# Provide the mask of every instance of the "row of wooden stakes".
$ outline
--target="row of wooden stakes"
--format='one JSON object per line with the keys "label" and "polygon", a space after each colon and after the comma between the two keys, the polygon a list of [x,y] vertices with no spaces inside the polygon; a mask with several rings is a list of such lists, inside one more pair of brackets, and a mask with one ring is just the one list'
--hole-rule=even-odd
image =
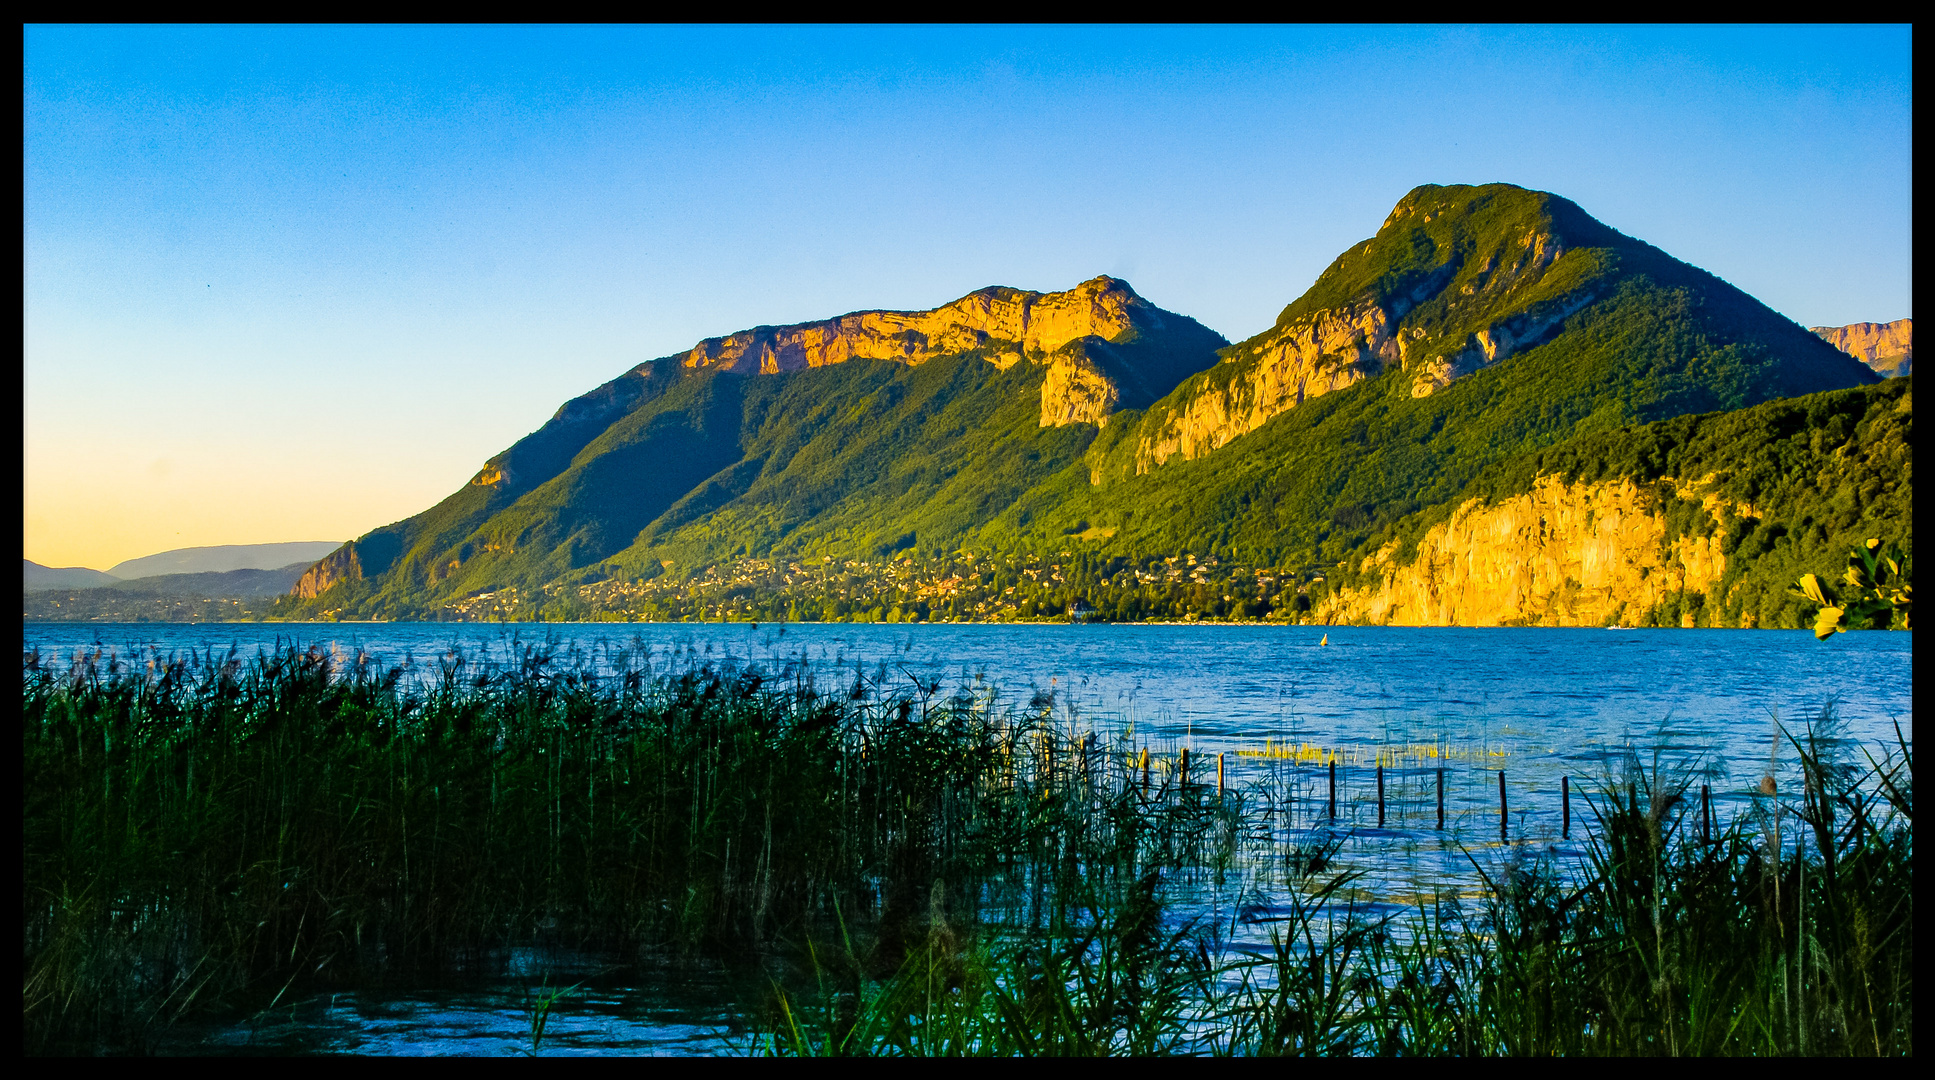
{"label": "row of wooden stakes", "polygon": [[[1509,804],[1505,770],[1498,770],[1497,775],[1499,806],[1499,831],[1501,843],[1508,840]],[[1713,822],[1710,785],[1702,784],[1701,789],[1701,838],[1703,843],[1712,844]],[[1561,776],[1562,837],[1569,840],[1572,817],[1569,776]],[[1443,830],[1445,823],[1445,767],[1435,769],[1437,828]],[[1377,791],[1378,827],[1383,829],[1386,819],[1386,790],[1384,768],[1381,764],[1375,768]],[[1327,817],[1334,820],[1337,815],[1337,762],[1333,759],[1328,764],[1328,798]],[[1151,765],[1149,749],[1145,747],[1140,752],[1139,768],[1144,793],[1151,788]],[[1225,791],[1225,753],[1216,754],[1216,794],[1220,801]],[[1186,746],[1179,751],[1178,774],[1181,785],[1187,787],[1189,774],[1190,752]]]}

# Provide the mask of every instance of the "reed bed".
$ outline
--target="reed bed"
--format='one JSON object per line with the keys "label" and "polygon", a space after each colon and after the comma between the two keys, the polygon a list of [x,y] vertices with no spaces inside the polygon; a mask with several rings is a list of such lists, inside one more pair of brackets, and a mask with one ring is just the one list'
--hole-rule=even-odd
{"label": "reed bed", "polygon": [[[1365,905],[1351,885],[1363,872],[1337,866],[1340,834],[1289,845],[1281,851],[1284,890],[1275,904],[1241,906],[1228,926],[1154,921],[1132,906],[1112,922],[961,950],[940,924],[899,975],[874,986],[857,1011],[786,1003],[756,1049],[775,1054],[1135,1054],[1441,1056],[1566,1055],[1695,1055],[1912,1056],[1912,754],[1906,740],[1864,769],[1835,757],[1838,749],[1812,731],[1792,740],[1804,766],[1806,789],[1794,804],[1762,799],[1747,813],[1713,831],[1692,774],[1637,768],[1591,797],[1585,873],[1565,876],[1531,844],[1488,866],[1473,862],[1487,889],[1475,904],[1436,898],[1397,915]],[[1227,944],[1243,922],[1268,926],[1269,948],[1241,950]]]}
{"label": "reed bed", "polygon": [[1200,861],[1241,805],[1181,799],[1177,783],[1146,785],[1113,763],[1120,754],[1054,724],[1052,694],[1011,709],[888,672],[790,665],[780,671],[639,651],[590,660],[532,645],[511,663],[489,664],[454,652],[436,659],[429,678],[311,647],[251,658],[207,654],[124,662],[98,651],[63,660],[27,653],[24,665],[24,1014],[30,1050],[141,1050],[159,1028],[185,1017],[254,1008],[326,988],[402,985],[491,969],[512,947],[539,946],[624,955],[648,948],[751,958],[782,966],[817,938],[862,942],[861,976],[892,974],[939,906],[968,937],[986,920],[1023,928],[1088,918],[1072,911],[1171,868]]}
{"label": "reed bed", "polygon": [[[1640,769],[1577,799],[1590,856],[1583,872],[1562,873],[1530,844],[1477,863],[1483,897],[1436,899],[1399,911],[1367,904],[1336,824],[1289,830],[1281,792],[1225,785],[1215,757],[1193,761],[1059,722],[1052,691],[1009,707],[878,667],[751,666],[636,648],[592,659],[539,644],[500,664],[452,652],[413,672],[314,648],[240,656],[24,658],[24,1019],[29,1052],[139,1052],[179,1020],[247,1012],[328,989],[412,986],[496,970],[512,948],[536,947],[620,957],[664,951],[730,958],[760,972],[748,1051],[778,1054],[1912,1054],[1912,755],[1907,740],[1857,767],[1831,739],[1797,736],[1807,790],[1710,827],[1692,775]],[[1219,915],[1199,902],[1206,891],[1237,898]]]}

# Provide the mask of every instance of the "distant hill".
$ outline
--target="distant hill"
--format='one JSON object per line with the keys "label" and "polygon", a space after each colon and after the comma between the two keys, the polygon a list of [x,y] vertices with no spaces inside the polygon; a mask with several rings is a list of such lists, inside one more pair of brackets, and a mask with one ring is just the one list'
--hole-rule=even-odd
{"label": "distant hill", "polygon": [[29,592],[51,589],[83,589],[107,586],[117,583],[120,579],[103,572],[83,567],[52,568],[24,559],[24,590]]}
{"label": "distant hill", "polygon": [[272,570],[296,562],[312,563],[340,547],[338,542],[291,542],[270,544],[209,546],[176,549],[120,562],[106,572],[116,579],[131,580],[163,575],[217,573],[240,570]]}
{"label": "distant hill", "polygon": [[305,561],[269,570],[248,569],[219,572],[157,575],[124,582],[90,570],[108,585],[87,582],[74,586],[28,586],[23,598],[23,616],[30,621],[181,622],[242,620],[260,616],[271,598],[287,592],[312,563]]}
{"label": "distant hill", "polygon": [[130,595],[218,597],[245,597],[274,595],[287,592],[313,563],[302,561],[271,569],[242,569],[229,571],[155,575],[127,581],[118,581],[107,587],[115,592]]}
{"label": "distant hill", "polygon": [[1862,361],[1878,373],[1890,377],[1910,375],[1912,356],[1912,319],[1902,319],[1882,324],[1866,322],[1839,327],[1811,327],[1813,332],[1836,347]]}

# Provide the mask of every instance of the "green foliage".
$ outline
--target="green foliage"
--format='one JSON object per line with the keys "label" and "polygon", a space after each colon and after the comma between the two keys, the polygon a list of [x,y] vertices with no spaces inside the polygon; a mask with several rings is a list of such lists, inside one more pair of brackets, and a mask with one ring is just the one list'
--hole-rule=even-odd
{"label": "green foliage", "polygon": [[1821,607],[1812,626],[1817,639],[1824,640],[1836,632],[1873,627],[1910,629],[1912,593],[1910,558],[1895,544],[1882,553],[1879,539],[1869,538],[1862,547],[1849,552],[1848,565],[1839,586],[1825,585],[1813,574],[1804,574],[1791,592]]}
{"label": "green foliage", "polygon": [[[1790,743],[1800,751],[1808,789],[1794,804],[1758,797],[1746,813],[1709,834],[1695,776],[1637,767],[1595,799],[1583,878],[1564,878],[1543,858],[1522,849],[1487,871],[1483,899],[1469,908],[1455,898],[1432,899],[1401,915],[1374,915],[1354,899],[1355,871],[1333,869],[1334,842],[1285,852],[1288,891],[1274,910],[1269,952],[1222,952],[1201,925],[1128,943],[1126,911],[1072,942],[1050,933],[965,948],[937,941],[891,978],[860,986],[843,1011],[831,1000],[809,1015],[784,1000],[758,1049],[771,1053],[923,1056],[1202,1053],[1250,1056],[1913,1056],[1912,759],[1905,744],[1866,771],[1835,760],[1831,733],[1817,726]],[[1125,1000],[1109,966],[1139,964],[1141,995]]]}

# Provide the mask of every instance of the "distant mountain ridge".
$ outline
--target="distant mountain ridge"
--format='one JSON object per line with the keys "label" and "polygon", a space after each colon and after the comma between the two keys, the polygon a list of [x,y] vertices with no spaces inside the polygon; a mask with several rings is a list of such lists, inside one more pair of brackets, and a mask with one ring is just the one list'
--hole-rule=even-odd
{"label": "distant mountain ridge", "polygon": [[290,617],[449,617],[475,596],[528,597],[495,608],[537,617],[592,585],[691,576],[734,560],[945,560],[958,550],[1057,553],[1117,564],[1188,552],[1294,574],[1337,564],[1394,522],[1451,499],[1490,464],[1601,431],[1877,382],[1866,366],[1720,279],[1607,227],[1557,195],[1498,184],[1420,187],[1405,196],[1373,237],[1351,247],[1265,331],[1235,345],[1106,276],[1057,294],[990,287],[926,312],[869,312],[718,337],[635,369],[562,407],[547,425],[488,462],[470,484],[429,510],[346,543],[302,576],[284,610]]}
{"label": "distant mountain ridge", "polygon": [[77,589],[103,587],[118,583],[121,579],[100,571],[82,567],[55,568],[47,567],[24,558],[24,589],[29,592],[46,589]]}
{"label": "distant mountain ridge", "polygon": [[126,595],[204,597],[242,597],[265,596],[287,593],[312,564],[304,561],[270,569],[243,569],[227,571],[152,575],[130,580],[117,579],[98,571],[85,570],[86,577],[75,572],[82,568],[50,569],[28,561],[24,591],[29,592],[107,590]]}
{"label": "distant mountain ridge", "polygon": [[337,549],[341,542],[287,542],[266,544],[205,546],[175,549],[124,561],[110,568],[106,573],[118,579],[131,580],[167,574],[220,573],[239,570],[273,570],[298,561],[314,561]]}
{"label": "distant mountain ridge", "polygon": [[1912,319],[1902,319],[1887,323],[1862,322],[1839,327],[1811,327],[1813,332],[1840,350],[1854,356],[1885,377],[1910,375],[1912,358]]}

